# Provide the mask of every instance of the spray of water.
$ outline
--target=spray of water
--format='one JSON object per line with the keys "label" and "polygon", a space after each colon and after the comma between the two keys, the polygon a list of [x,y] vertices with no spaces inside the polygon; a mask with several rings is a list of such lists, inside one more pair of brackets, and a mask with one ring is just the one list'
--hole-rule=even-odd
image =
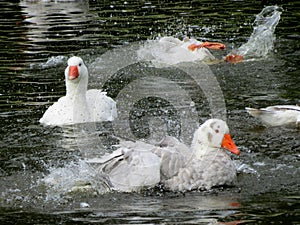
{"label": "spray of water", "polygon": [[237,53],[247,59],[252,58],[261,58],[266,56],[274,47],[275,35],[274,36],[275,29],[280,19],[280,16],[282,12],[282,8],[277,6],[268,6],[263,9],[256,17],[254,24],[254,28],[252,33],[247,43],[244,44],[238,48]]}
{"label": "spray of water", "polygon": [[51,170],[50,174],[45,177],[42,181],[47,187],[47,193],[46,200],[58,200],[62,197],[76,195],[80,193],[84,192],[85,194],[96,195],[100,193],[104,193],[110,190],[109,186],[109,182],[104,175],[95,172],[93,168],[87,163],[83,160],[79,160],[78,162],[72,162],[68,164],[62,168],[54,168],[49,170]]}

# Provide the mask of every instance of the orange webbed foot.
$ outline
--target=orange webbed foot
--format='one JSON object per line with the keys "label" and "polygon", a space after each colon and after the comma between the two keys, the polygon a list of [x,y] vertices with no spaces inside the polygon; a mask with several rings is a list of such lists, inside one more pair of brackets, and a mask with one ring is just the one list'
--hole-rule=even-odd
{"label": "orange webbed foot", "polygon": [[190,44],[188,47],[189,50],[194,51],[195,49],[204,47],[208,49],[217,50],[223,50],[225,49],[225,45],[221,43],[215,42],[204,42],[201,44]]}
{"label": "orange webbed foot", "polygon": [[202,48],[203,47],[214,50],[223,50],[225,49],[225,45],[221,43],[215,42],[203,42],[202,44]]}
{"label": "orange webbed foot", "polygon": [[234,54],[230,54],[226,56],[224,60],[229,63],[238,63],[243,61],[243,57],[242,55]]}

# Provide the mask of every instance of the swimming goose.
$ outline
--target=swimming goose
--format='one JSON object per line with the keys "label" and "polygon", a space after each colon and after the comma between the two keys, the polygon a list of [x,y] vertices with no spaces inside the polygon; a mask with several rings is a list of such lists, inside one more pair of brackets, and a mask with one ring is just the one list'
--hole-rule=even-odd
{"label": "swimming goose", "polygon": [[106,93],[96,89],[87,90],[88,82],[88,70],[82,59],[79,57],[74,56],[68,59],[68,65],[65,72],[66,96],[62,97],[46,110],[39,122],[45,125],[59,126],[80,123],[92,122],[107,121],[113,121],[117,116],[116,104],[114,100],[107,96]]}
{"label": "swimming goose", "polygon": [[113,189],[120,191],[137,191],[144,187],[152,187],[160,182],[168,189],[175,191],[182,191],[205,188],[203,189],[209,189],[215,186],[224,185],[230,185],[234,184],[236,177],[236,171],[235,166],[228,155],[221,148],[227,149],[235,154],[239,154],[239,151],[230,137],[228,127],[224,121],[217,119],[209,119],[195,132],[191,148],[173,137],[168,136],[156,145],[148,144],[141,141],[131,142],[133,141],[121,141],[118,149],[109,155],[103,157],[96,160],[90,160],[89,163],[94,164],[98,167],[98,171],[105,174],[109,177]]}
{"label": "swimming goose", "polygon": [[300,106],[296,105],[277,105],[273,106],[269,106],[265,108],[256,109],[254,108],[250,108],[246,107],[247,112],[251,115],[259,119],[265,124],[268,126],[278,126],[295,124],[296,126],[300,124]]}

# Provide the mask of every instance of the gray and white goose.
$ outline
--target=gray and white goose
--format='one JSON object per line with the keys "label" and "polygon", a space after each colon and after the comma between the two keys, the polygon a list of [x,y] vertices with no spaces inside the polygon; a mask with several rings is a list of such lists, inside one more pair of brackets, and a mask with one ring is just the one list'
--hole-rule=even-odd
{"label": "gray and white goose", "polygon": [[236,168],[233,162],[223,149],[226,149],[233,153],[238,155],[239,151],[233,142],[229,134],[229,130],[227,124],[223,120],[217,119],[209,119],[196,130],[191,146],[188,146],[173,137],[165,137],[158,145],[154,145],[139,141],[134,142],[130,141],[120,142],[117,150],[111,154],[90,162],[94,164],[101,173],[107,174],[112,184],[112,188],[119,191],[137,191],[144,187],[152,187],[160,182],[168,189],[172,191],[186,191],[196,189],[210,189],[215,186],[227,185],[231,185],[235,184],[236,178]]}

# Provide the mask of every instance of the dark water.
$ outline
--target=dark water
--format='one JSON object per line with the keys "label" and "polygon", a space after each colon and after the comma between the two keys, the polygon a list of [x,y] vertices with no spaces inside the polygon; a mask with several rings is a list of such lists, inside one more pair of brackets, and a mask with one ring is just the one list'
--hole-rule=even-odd
{"label": "dark water", "polygon": [[[299,62],[299,19],[300,1],[294,1],[139,1],[85,1],[13,2],[1,1],[0,28],[0,106],[0,136],[0,189],[0,224],[102,224],[106,223],[119,224],[239,224],[300,224],[299,197],[300,173],[299,169],[300,139],[299,129],[290,127],[265,128],[259,122],[245,113],[244,106],[261,107],[276,104],[294,104],[298,102],[300,93]],[[174,35],[181,38],[186,35],[225,43],[228,47],[224,55],[247,41],[253,30],[252,23],[264,5],[277,5],[284,9],[275,32],[276,38],[273,51],[266,58],[249,61],[234,65],[223,63],[209,66],[220,86],[226,105],[228,123],[235,142],[242,152],[235,160],[239,166],[238,187],[217,189],[209,192],[171,193],[158,190],[147,190],[142,193],[108,193],[96,196],[85,193],[50,198],[46,188],[40,181],[54,168],[62,167],[77,160],[87,148],[85,140],[78,138],[78,133],[60,128],[43,127],[37,122],[47,107],[65,93],[63,73],[68,56],[77,55],[84,58],[92,74],[90,86],[98,88],[105,86],[109,94],[115,97],[123,111],[130,110],[130,103],[124,96],[129,93],[133,102],[145,93],[156,92],[164,99],[170,93],[175,96],[184,96],[180,100],[187,109],[189,104],[183,99],[195,99],[198,113],[190,112],[182,120],[193,127],[194,121],[201,122],[209,117],[211,113],[203,93],[197,91],[192,85],[182,87],[188,82],[181,78],[181,72],[173,68],[157,69],[135,65],[119,69],[118,63],[131,59],[131,51],[122,58],[112,53],[111,63],[115,66],[114,82],[103,84],[104,77],[111,71],[101,71],[102,54],[130,46],[159,36]],[[130,80],[127,86],[118,86],[118,78],[135,76],[140,73],[156,75],[154,79],[143,79],[139,85]],[[101,138],[88,135],[95,149],[103,152],[109,145]],[[126,132],[128,127],[122,121],[113,128],[118,135],[122,129]],[[82,202],[89,203],[89,208],[79,207]],[[170,111],[171,120],[176,118],[176,112]],[[175,101],[168,99],[170,104],[176,109]],[[152,126],[156,127],[161,121],[154,121]],[[169,74],[179,77],[175,82]],[[182,130],[188,130],[189,126],[182,125]],[[139,127],[147,135],[147,128]],[[134,110],[145,104],[136,104]],[[174,134],[181,136],[180,132],[175,129]],[[140,85],[140,89],[129,89]]]}

